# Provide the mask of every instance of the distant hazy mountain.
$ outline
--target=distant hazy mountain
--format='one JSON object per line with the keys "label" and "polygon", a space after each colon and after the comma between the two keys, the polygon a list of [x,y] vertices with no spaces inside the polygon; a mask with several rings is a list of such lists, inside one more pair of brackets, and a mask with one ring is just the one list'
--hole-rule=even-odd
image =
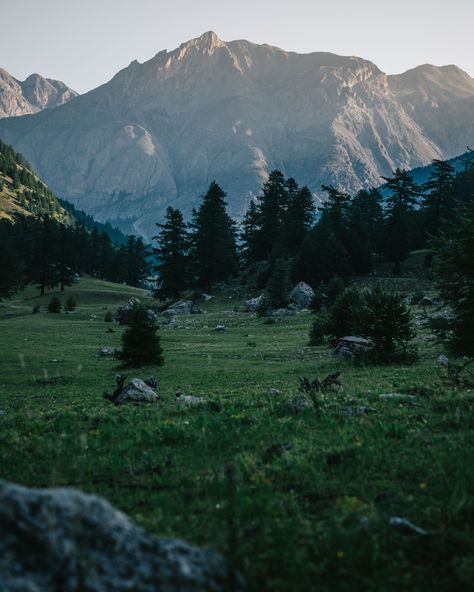
{"label": "distant hazy mountain", "polygon": [[56,107],[63,104],[78,94],[73,90],[66,86],[63,82],[44,78],[37,74],[32,74],[23,82],[16,79],[5,70],[0,68],[0,118],[17,116],[36,113],[44,109]]}
{"label": "distant hazy mountain", "polygon": [[163,50],[146,63],[133,62],[106,84],[58,108],[31,116],[0,120],[0,136],[23,152],[55,191],[99,219],[133,224],[135,231],[150,237],[166,206],[172,204],[188,213],[213,178],[227,191],[231,214],[240,216],[271,170],[277,168],[318,192],[321,183],[333,183],[351,192],[367,185],[376,185],[397,166],[409,168],[426,165],[434,158],[448,158],[465,151],[467,144],[474,144],[474,80],[455,66],[438,67],[425,65],[397,76],[387,76],[370,62],[357,57],[344,57],[326,53],[298,54],[246,41],[223,42],[212,31],[169,52]]}

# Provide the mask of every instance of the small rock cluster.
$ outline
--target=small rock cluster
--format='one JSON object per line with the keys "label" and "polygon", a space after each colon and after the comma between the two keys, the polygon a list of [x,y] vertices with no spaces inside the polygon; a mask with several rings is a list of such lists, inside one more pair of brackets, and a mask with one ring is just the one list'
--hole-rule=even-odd
{"label": "small rock cluster", "polygon": [[370,352],[373,347],[373,343],[369,340],[360,336],[345,336],[338,341],[333,353],[339,360],[351,360],[359,353]]}

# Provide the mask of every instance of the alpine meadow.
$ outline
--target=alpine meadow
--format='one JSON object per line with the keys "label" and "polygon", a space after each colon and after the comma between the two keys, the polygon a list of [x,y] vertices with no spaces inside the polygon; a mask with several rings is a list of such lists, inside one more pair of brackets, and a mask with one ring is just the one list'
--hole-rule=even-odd
{"label": "alpine meadow", "polygon": [[[70,15],[57,0],[45,5],[27,1],[0,7],[5,19],[0,72],[0,592],[468,592],[474,583],[474,84],[469,35],[474,9],[466,0],[439,7],[425,0],[413,8],[404,0],[382,0],[376,13],[371,1],[323,3],[243,0],[238,13],[228,0],[185,1],[179,6],[140,0],[133,6],[113,1],[70,3]],[[358,52],[380,60],[383,70]]]}

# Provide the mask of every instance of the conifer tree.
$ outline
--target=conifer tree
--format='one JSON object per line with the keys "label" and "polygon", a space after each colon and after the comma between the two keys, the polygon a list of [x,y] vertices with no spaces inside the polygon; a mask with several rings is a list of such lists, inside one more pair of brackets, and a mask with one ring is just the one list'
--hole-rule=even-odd
{"label": "conifer tree", "polygon": [[123,361],[125,366],[136,367],[147,365],[156,365],[161,366],[164,362],[159,336],[157,334],[157,326],[153,320],[149,318],[147,311],[142,305],[136,305],[133,309],[130,318],[128,327],[122,335],[122,349],[120,357]]}
{"label": "conifer tree", "polygon": [[23,263],[14,245],[12,227],[10,223],[2,220],[0,223],[0,300],[4,298],[10,297],[13,292],[21,287],[24,281],[23,270]]}
{"label": "conifer tree", "polygon": [[164,300],[168,298],[177,298],[189,285],[189,259],[188,255],[189,243],[187,228],[180,210],[168,206],[164,224],[156,224],[162,230],[153,239],[158,241],[158,247],[152,250],[158,261],[155,269],[159,274],[155,296]]}
{"label": "conifer tree", "polygon": [[395,269],[395,273],[400,273],[400,263],[405,260],[412,246],[412,242],[411,235],[414,206],[420,193],[419,187],[414,181],[407,171],[398,169],[398,167],[391,178],[383,178],[387,181],[386,188],[390,191],[390,195],[387,199],[387,205],[385,221],[385,239],[384,252],[387,260],[394,263]]}
{"label": "conifer tree", "polygon": [[256,255],[258,260],[266,260],[281,253],[283,247],[282,226],[284,216],[288,203],[288,197],[287,184],[283,175],[280,171],[274,170],[270,174],[268,179],[263,186],[262,194],[259,198],[260,228],[257,235],[256,244]]}
{"label": "conifer tree", "polygon": [[287,254],[292,255],[298,253],[305,238],[314,220],[316,209],[313,197],[310,191],[306,186],[300,189],[294,179],[288,179],[287,183],[288,193],[287,209],[284,218],[285,245]]}
{"label": "conifer tree", "polygon": [[244,267],[247,267],[257,261],[258,252],[257,243],[259,230],[261,226],[261,217],[259,209],[255,201],[252,200],[250,203],[240,227],[241,227],[240,239],[241,243],[240,251],[241,257]]}
{"label": "conifer tree", "polygon": [[238,267],[234,224],[226,211],[225,193],[214,180],[210,185],[208,191],[203,197],[199,208],[193,211],[192,232],[191,241],[192,245],[191,252],[191,259],[196,281],[198,286],[209,291],[215,283],[233,277]]}
{"label": "conifer tree", "polygon": [[147,247],[144,245],[142,237],[129,236],[125,250],[126,256],[126,283],[131,286],[140,287],[150,274],[150,265],[148,261],[148,252]]}
{"label": "conifer tree", "polygon": [[441,224],[443,220],[447,220],[452,214],[455,204],[453,192],[454,180],[455,180],[454,169],[448,162],[436,159],[432,163],[432,169],[429,177],[423,186],[424,195],[422,205],[425,214],[426,222],[426,230],[428,234],[434,236],[438,235]]}

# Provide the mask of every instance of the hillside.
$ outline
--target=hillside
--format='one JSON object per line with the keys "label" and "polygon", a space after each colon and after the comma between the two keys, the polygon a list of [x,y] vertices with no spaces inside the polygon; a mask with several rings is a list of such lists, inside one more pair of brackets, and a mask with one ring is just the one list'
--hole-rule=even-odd
{"label": "hillside", "polygon": [[456,66],[439,67],[424,65],[398,76],[387,76],[374,64],[361,58],[322,53],[298,54],[266,45],[257,45],[244,40],[225,42],[211,31],[170,51],[162,50],[146,63],[133,62],[110,81],[56,109],[44,111],[33,116],[3,119],[0,123],[0,136],[24,153],[55,192],[101,221],[110,220],[128,230],[151,237],[168,204],[181,209],[188,215],[213,178],[227,191],[231,215],[241,217],[251,197],[259,191],[270,170],[279,169],[317,193],[322,183],[331,183],[350,192],[366,186],[376,186],[397,167],[410,169],[428,164],[434,158],[449,158],[461,153],[474,139],[474,80]]}
{"label": "hillside", "polygon": [[[102,345],[119,346],[123,327],[105,322],[103,317],[133,296],[145,299],[147,292],[85,277],[59,298],[75,297],[78,309],[72,314],[48,314],[44,309],[52,294],[39,298],[31,288],[0,305],[0,440],[1,479],[38,487],[72,486],[105,496],[145,529],[167,538],[178,537],[231,555],[246,577],[248,592],[325,591],[346,592],[349,588],[371,592],[468,590],[472,581],[473,395],[471,386],[451,383],[447,370],[435,362],[442,350],[423,324],[423,308],[411,307],[416,320],[421,359],[416,365],[361,367],[336,360],[329,345],[307,347],[310,313],[276,319],[272,325],[252,314],[239,312],[242,300],[236,292],[221,293],[202,306],[203,314],[181,317],[168,324],[162,316],[160,332],[166,365],[129,371],[129,378],[157,376],[160,400],[152,405],[115,407],[101,396],[114,390],[118,361],[95,356]],[[342,388],[316,396],[316,406],[294,413],[292,402],[309,398],[298,389],[298,377],[321,378],[340,369]],[[209,403],[193,405],[176,402],[175,392],[204,397]],[[212,327],[224,323],[225,332],[212,332]],[[30,314],[34,305],[41,305],[39,314]],[[411,290],[420,285],[414,277]]]}
{"label": "hillside", "polygon": [[45,109],[49,109],[62,105],[79,94],[60,81],[45,78],[36,73],[31,75],[25,81],[20,81],[16,79],[4,69],[0,68],[0,118],[18,116],[36,113]]}

